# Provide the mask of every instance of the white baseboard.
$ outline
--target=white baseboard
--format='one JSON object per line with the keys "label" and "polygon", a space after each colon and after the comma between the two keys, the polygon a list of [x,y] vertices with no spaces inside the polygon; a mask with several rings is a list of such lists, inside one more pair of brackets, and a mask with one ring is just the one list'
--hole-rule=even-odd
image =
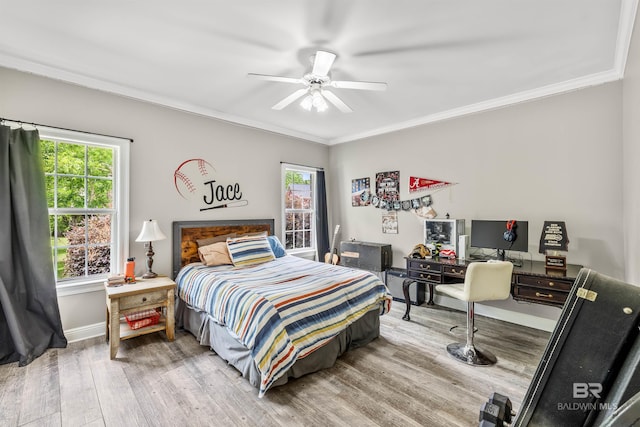
{"label": "white baseboard", "polygon": [[[525,313],[508,310],[501,308],[475,303],[475,314],[524,326],[549,332],[552,332],[556,326],[557,320],[545,318]],[[467,311],[467,304],[466,302],[438,294],[435,298],[435,303],[442,306],[462,311]]]}
{"label": "white baseboard", "polygon": [[83,340],[95,337],[101,336],[105,336],[106,321],[84,326],[76,328],[69,329],[65,329],[64,332],[66,338],[69,343]]}

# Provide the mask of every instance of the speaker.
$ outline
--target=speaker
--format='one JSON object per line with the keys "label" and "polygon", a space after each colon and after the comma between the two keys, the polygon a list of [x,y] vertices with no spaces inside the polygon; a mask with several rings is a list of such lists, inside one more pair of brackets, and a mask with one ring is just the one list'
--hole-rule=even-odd
{"label": "speaker", "polygon": [[506,225],[506,230],[503,235],[504,240],[508,242],[513,242],[516,240],[517,236],[516,232],[517,224],[515,220],[509,220]]}
{"label": "speaker", "polygon": [[469,235],[460,235],[458,239],[458,249],[457,258],[461,260],[465,260],[469,255],[470,247],[470,242]]}
{"label": "speaker", "polygon": [[[405,269],[397,268],[391,268],[385,271],[385,283],[391,294],[394,301],[405,302],[403,290],[403,283],[406,278],[407,280],[407,274]],[[425,301],[425,284],[421,282],[416,282],[415,286],[409,286],[409,293],[410,303],[417,306],[423,304]]]}

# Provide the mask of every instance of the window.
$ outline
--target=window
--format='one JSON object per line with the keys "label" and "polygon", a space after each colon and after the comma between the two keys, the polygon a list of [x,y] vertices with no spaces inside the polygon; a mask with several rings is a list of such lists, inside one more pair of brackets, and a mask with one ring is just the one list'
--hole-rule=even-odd
{"label": "window", "polygon": [[128,195],[128,165],[129,141],[116,138],[45,128],[40,130],[40,142],[45,175],[53,260],[56,279],[59,288],[73,287],[90,283],[101,283],[110,272],[123,271],[125,251],[128,247],[126,222],[128,217],[127,199]]}
{"label": "window", "polygon": [[316,170],[302,167],[282,164],[283,184],[283,202],[284,212],[283,243],[288,253],[308,252],[315,251],[316,244],[315,240],[316,200]]}

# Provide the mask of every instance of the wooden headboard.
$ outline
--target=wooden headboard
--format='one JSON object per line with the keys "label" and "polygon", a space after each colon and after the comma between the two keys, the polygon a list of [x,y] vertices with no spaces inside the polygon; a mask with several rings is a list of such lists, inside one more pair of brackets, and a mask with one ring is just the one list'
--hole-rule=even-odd
{"label": "wooden headboard", "polygon": [[266,231],[269,235],[273,235],[274,225],[274,219],[256,219],[254,220],[222,220],[200,221],[177,221],[173,222],[172,243],[172,277],[175,279],[180,268],[189,263],[200,261],[197,250],[198,249],[197,240],[212,237],[234,233],[238,236],[249,233]]}

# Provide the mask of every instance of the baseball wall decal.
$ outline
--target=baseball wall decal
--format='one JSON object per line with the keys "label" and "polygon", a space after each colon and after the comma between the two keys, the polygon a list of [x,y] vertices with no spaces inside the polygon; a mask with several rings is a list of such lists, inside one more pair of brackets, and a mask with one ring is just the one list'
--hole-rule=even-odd
{"label": "baseball wall decal", "polygon": [[197,185],[204,181],[208,181],[212,176],[215,170],[210,163],[203,159],[196,158],[183,161],[174,172],[174,184],[177,191],[184,199],[189,199],[196,195],[197,189]]}
{"label": "baseball wall decal", "polygon": [[242,193],[239,183],[230,184],[226,184],[218,182],[215,177],[215,169],[210,163],[203,159],[199,158],[194,158],[185,161],[180,164],[174,172],[174,186],[179,195],[183,198],[188,200],[197,201],[204,206],[198,210],[203,211],[221,208],[246,206],[249,202],[242,199]]}

